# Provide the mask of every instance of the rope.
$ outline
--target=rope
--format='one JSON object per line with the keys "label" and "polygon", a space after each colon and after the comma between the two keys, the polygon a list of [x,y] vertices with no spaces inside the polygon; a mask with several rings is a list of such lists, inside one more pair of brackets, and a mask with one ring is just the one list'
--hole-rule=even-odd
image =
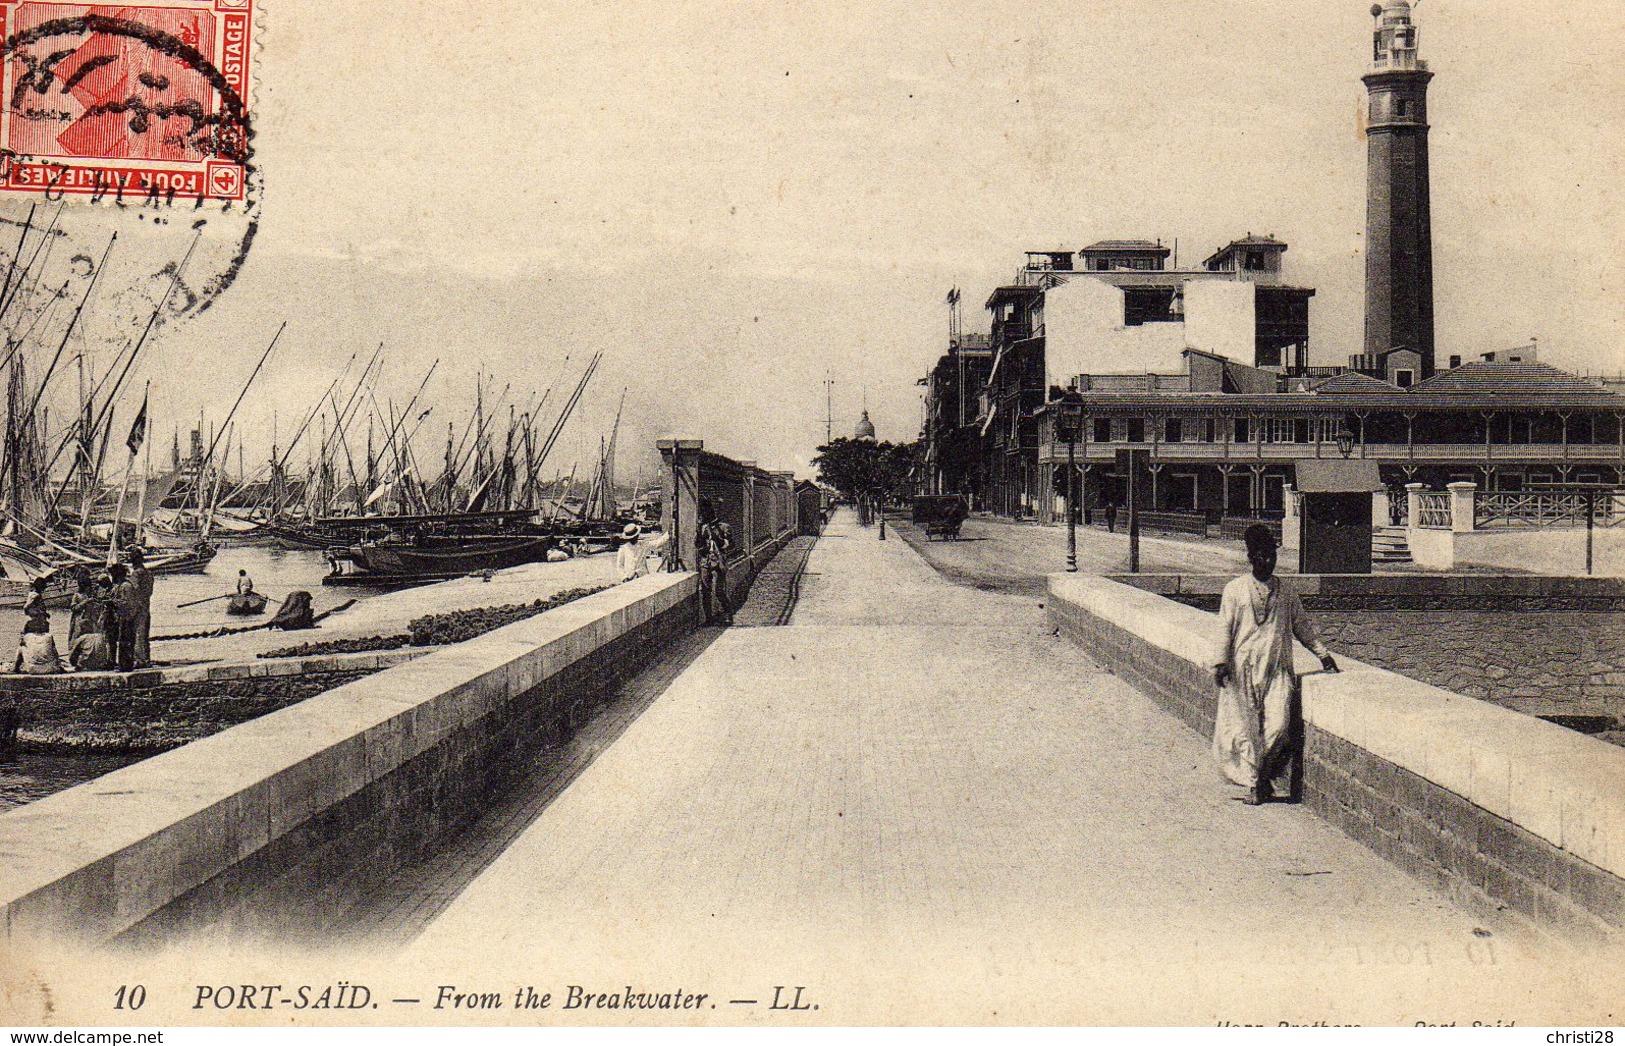
{"label": "rope", "polygon": [[[269,629],[272,622],[266,621],[257,624],[232,628],[222,626],[215,629],[189,633],[151,637],[149,642],[163,642],[205,638],[215,638]],[[348,609],[359,600],[350,599],[329,610],[312,617],[312,625],[319,623],[333,614]]]}

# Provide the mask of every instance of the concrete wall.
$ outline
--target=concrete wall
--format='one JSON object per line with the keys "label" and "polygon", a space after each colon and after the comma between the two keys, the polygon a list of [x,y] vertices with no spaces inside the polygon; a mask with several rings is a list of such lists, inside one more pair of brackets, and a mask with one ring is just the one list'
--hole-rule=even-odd
{"label": "concrete wall", "polygon": [[1186,328],[1180,323],[1152,323],[1131,327],[1125,326],[1123,291],[1094,278],[1080,277],[1046,291],[1044,315],[1046,386],[1065,386],[1077,375],[1087,373],[1171,373],[1181,370]]}
{"label": "concrete wall", "polygon": [[[1625,580],[1617,578],[1549,577],[1527,574],[1461,574],[1441,577],[1418,574],[1374,575],[1328,574],[1294,575],[1287,581],[1310,609],[1389,611],[1448,611],[1453,610],[1543,612],[1616,612],[1625,610]],[[1110,580],[1203,609],[1216,609],[1224,586],[1234,575],[1176,574],[1115,575]]]}
{"label": "concrete wall", "polygon": [[0,898],[6,938],[56,934],[93,941],[164,936],[176,928],[201,925],[274,929],[264,921],[290,917],[310,922],[346,908],[403,862],[422,858],[440,838],[467,823],[524,757],[622,673],[633,670],[673,638],[695,627],[697,581],[691,573],[644,577],[334,689],[287,708],[0,815]]}
{"label": "concrete wall", "polygon": [[[1306,731],[1304,799],[1311,808],[1359,841],[1471,907],[1508,913],[1551,932],[1617,938],[1625,921],[1625,749],[1516,713],[1341,657],[1342,674],[1306,676],[1303,697]],[[1052,620],[1090,654],[1208,738],[1217,706],[1209,668],[1203,664],[1216,622],[1212,615],[1103,578],[1060,574],[1050,578],[1048,606]],[[1299,672],[1313,671],[1316,660],[1299,650]]]}
{"label": "concrete wall", "polygon": [[[1552,527],[1528,530],[1490,529],[1459,533],[1439,528],[1412,527],[1407,528],[1407,538],[1413,561],[1423,569],[1445,571],[1468,567],[1527,572],[1536,574],[1582,576],[1586,574],[1586,533],[1584,527]],[[1625,529],[1616,527],[1593,529],[1592,575],[1625,578]]]}
{"label": "concrete wall", "polygon": [[1407,542],[1413,563],[1425,570],[1448,571],[1455,569],[1457,563],[1456,552],[1456,534],[1445,529],[1412,527],[1407,530]]}
{"label": "concrete wall", "polygon": [[1185,286],[1185,341],[1187,347],[1222,355],[1245,364],[1251,364],[1256,358],[1256,332],[1255,285],[1249,282],[1192,281]]}
{"label": "concrete wall", "polygon": [[[1585,531],[1582,526],[1528,531],[1490,529],[1455,535],[1454,560],[1457,564],[1489,568],[1531,571],[1539,573],[1576,575],[1585,573]],[[1593,573],[1598,576],[1625,577],[1625,527],[1612,527],[1593,530]]]}

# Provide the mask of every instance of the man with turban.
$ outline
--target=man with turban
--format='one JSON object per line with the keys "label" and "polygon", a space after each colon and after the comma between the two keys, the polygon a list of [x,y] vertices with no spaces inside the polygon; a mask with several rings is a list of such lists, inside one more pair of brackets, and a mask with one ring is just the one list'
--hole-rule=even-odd
{"label": "man with turban", "polygon": [[1255,806],[1275,798],[1277,786],[1289,788],[1293,762],[1301,756],[1302,723],[1297,678],[1292,667],[1294,637],[1318,656],[1325,671],[1338,672],[1336,663],[1318,636],[1297,595],[1274,577],[1278,544],[1269,528],[1259,523],[1247,528],[1244,538],[1252,571],[1226,584],[1221,601],[1218,642],[1211,662],[1219,691],[1213,749],[1222,771],[1229,780],[1248,789],[1243,801]]}

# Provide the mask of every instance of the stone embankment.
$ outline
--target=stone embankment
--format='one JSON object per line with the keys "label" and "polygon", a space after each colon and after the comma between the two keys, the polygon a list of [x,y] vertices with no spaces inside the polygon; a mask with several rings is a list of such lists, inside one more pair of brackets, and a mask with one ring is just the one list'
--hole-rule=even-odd
{"label": "stone embankment", "polygon": [[602,590],[598,587],[569,589],[527,603],[433,613],[411,620],[402,634],[309,642],[263,653],[255,661],[155,668],[132,672],[92,672],[45,676],[16,675],[0,678],[0,699],[12,713],[14,734],[0,740],[32,752],[63,753],[86,751],[151,754],[174,748],[270,713],[379,670],[399,664],[443,646],[461,642]]}
{"label": "stone embankment", "polygon": [[[1625,591],[1625,582],[1615,578],[1550,578],[1522,575],[1395,576],[1301,575],[1287,579],[1319,622],[1328,645],[1338,652],[1419,681],[1625,744]],[[1114,580],[1205,610],[1215,610],[1227,575],[1140,575],[1118,575]]]}
{"label": "stone embankment", "polygon": [[1625,743],[1625,613],[1374,612],[1320,611],[1317,616],[1325,641],[1335,649],[1372,664],[1451,691],[1538,716],[1609,718],[1615,725],[1601,735],[1604,739]]}

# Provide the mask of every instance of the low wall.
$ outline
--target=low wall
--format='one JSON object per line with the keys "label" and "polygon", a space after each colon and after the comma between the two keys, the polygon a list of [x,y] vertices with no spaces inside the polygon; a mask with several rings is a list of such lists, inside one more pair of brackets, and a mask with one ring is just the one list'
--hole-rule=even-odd
{"label": "low wall", "polygon": [[[1544,528],[1538,531],[1484,530],[1456,535],[1455,559],[1458,564],[1491,568],[1531,570],[1549,573],[1584,574],[1586,534],[1583,527]],[[1625,529],[1612,527],[1593,529],[1593,575],[1625,578]]]}
{"label": "low wall", "polygon": [[[1586,575],[1586,531],[1583,525],[1522,530],[1497,528],[1458,533],[1439,528],[1408,528],[1407,539],[1414,563],[1426,570],[1450,570],[1466,567],[1580,576]],[[1625,578],[1625,527],[1599,527],[1592,530],[1592,576]]]}
{"label": "low wall", "polygon": [[[1304,678],[1305,744],[1304,799],[1311,808],[1357,840],[1465,903],[1513,913],[1535,925],[1565,934],[1618,935],[1625,923],[1625,751],[1554,725],[1340,657],[1341,673]],[[1202,664],[1217,622],[1210,614],[1104,578],[1058,574],[1050,578],[1048,613],[1055,624],[1094,657],[1206,737],[1211,737],[1216,704],[1210,668]],[[1313,656],[1298,650],[1300,672],[1318,667]]]}
{"label": "low wall", "polygon": [[0,897],[7,939],[47,934],[90,940],[162,938],[178,929],[205,925],[270,933],[286,927],[278,919],[314,926],[345,911],[398,867],[433,852],[437,841],[475,817],[490,796],[543,744],[620,675],[634,670],[675,637],[693,629],[697,616],[697,581],[693,574],[663,574],[638,579],[360,679],[287,708],[0,815]]}
{"label": "low wall", "polygon": [[1447,571],[1455,569],[1457,565],[1456,548],[1458,536],[1451,531],[1437,528],[1409,528],[1406,533],[1407,546],[1414,564],[1424,570]]}
{"label": "low wall", "polygon": [[[1459,574],[1446,577],[1420,574],[1308,574],[1290,575],[1288,581],[1309,609],[1390,611],[1395,610],[1440,611],[1448,610],[1554,612],[1615,612],[1625,610],[1625,578],[1587,577],[1557,577],[1526,574]],[[1173,574],[1114,575],[1111,580],[1204,609],[1216,609],[1224,586],[1234,575]]]}

